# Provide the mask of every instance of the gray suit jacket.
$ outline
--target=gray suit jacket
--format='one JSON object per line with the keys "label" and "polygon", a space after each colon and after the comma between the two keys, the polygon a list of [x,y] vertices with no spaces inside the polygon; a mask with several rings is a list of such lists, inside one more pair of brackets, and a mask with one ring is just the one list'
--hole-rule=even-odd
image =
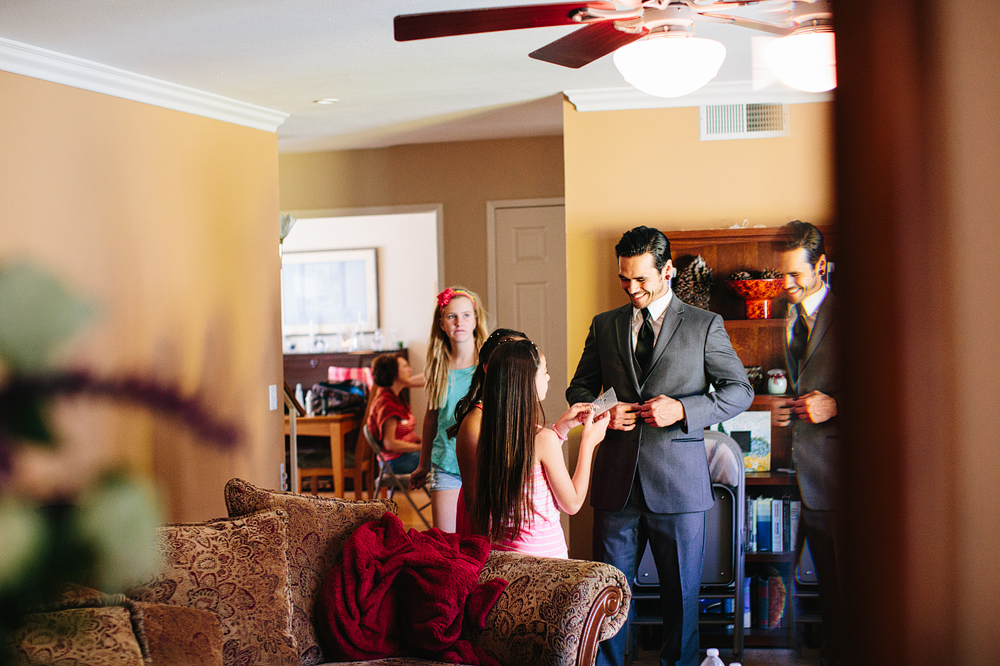
{"label": "gray suit jacket", "polygon": [[[637,466],[648,509],[658,513],[678,513],[708,510],[714,502],[703,438],[703,428],[735,416],[750,406],[754,396],[742,364],[733,349],[720,316],[684,303],[673,295],[655,343],[652,362],[645,379],[636,376],[632,359],[631,304],[595,316],[592,323],[580,362],[566,393],[569,403],[593,401],[602,391],[614,386],[619,402],[638,403],[663,394],[683,402],[686,420],[663,429],[641,422],[631,431],[608,430],[595,458],[591,497],[592,507],[607,511],[621,511],[628,499]],[[709,394],[710,383],[717,390]]]}
{"label": "gray suit jacket", "polygon": [[[839,417],[835,416],[822,424],[814,424],[796,419],[793,426],[793,459],[801,495],[808,509],[832,510],[840,507],[839,487],[842,447],[840,434]],[[816,390],[837,398],[840,392],[839,376],[837,371],[836,338],[833,323],[836,311],[836,299],[829,291],[817,311],[816,320],[797,372],[793,368],[786,341],[786,361],[791,375],[793,390],[799,397]]]}

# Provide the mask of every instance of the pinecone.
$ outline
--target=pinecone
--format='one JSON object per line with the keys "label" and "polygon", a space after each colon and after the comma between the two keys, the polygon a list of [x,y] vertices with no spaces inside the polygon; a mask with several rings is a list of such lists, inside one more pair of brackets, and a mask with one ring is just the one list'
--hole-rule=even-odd
{"label": "pinecone", "polygon": [[778,271],[774,269],[766,269],[759,272],[759,279],[778,279],[782,277],[782,274]]}
{"label": "pinecone", "polygon": [[729,280],[733,281],[737,281],[748,280],[753,279],[749,271],[743,270],[733,272],[729,277]]}
{"label": "pinecone", "polygon": [[704,309],[708,308],[713,282],[713,274],[711,268],[707,266],[703,258],[699,255],[678,274],[673,286],[673,290],[682,301],[691,305]]}

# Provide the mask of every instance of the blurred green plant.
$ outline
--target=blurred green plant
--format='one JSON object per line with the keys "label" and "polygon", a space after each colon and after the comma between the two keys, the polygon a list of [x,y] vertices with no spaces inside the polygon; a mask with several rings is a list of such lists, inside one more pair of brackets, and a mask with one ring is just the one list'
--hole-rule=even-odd
{"label": "blurred green plant", "polygon": [[[235,446],[240,437],[236,427],[216,421],[196,400],[142,377],[99,378],[86,371],[53,369],[51,365],[57,349],[93,316],[94,308],[67,291],[56,278],[25,263],[0,267],[0,490],[0,634],[8,634],[21,624],[24,614],[44,608],[69,584],[80,584],[115,593],[152,577],[158,563],[155,544],[156,526],[163,520],[160,504],[150,482],[113,469],[92,480],[78,495],[42,501],[16,492],[11,481],[18,449],[29,446],[58,449],[58,440],[47,413],[54,399],[74,395],[140,405],[179,420],[206,440],[224,448]],[[0,664],[16,663],[4,640],[0,639]]]}

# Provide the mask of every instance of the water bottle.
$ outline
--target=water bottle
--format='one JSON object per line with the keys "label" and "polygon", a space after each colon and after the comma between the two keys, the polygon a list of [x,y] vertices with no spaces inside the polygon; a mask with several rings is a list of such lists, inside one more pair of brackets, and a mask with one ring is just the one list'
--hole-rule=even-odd
{"label": "water bottle", "polygon": [[726,666],[719,656],[719,650],[716,648],[708,648],[706,652],[706,658],[701,662],[701,666]]}
{"label": "water bottle", "polygon": [[296,399],[298,403],[304,407],[304,396],[302,384],[297,382],[294,394]]}

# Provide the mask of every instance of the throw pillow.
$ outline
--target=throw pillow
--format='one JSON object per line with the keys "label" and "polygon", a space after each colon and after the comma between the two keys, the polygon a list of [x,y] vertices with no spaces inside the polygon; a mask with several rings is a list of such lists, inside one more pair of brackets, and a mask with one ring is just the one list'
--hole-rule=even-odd
{"label": "throw pillow", "polygon": [[213,611],[219,618],[222,626],[224,666],[299,666],[298,654],[291,631],[291,608],[288,591],[286,547],[287,543],[287,516],[283,510],[262,511],[237,519],[220,519],[201,523],[173,524],[160,527],[159,546],[162,560],[161,571],[154,580],[127,593],[130,598],[141,601],[191,607]]}
{"label": "throw pillow", "polygon": [[11,636],[13,649],[20,659],[19,663],[29,666],[48,664],[58,664],[62,666],[144,666],[143,655],[132,628],[129,609],[124,607],[96,607],[71,609],[27,615],[25,624]]}
{"label": "throw pillow", "polygon": [[360,525],[379,518],[387,512],[394,514],[398,512],[395,502],[387,500],[352,501],[334,498],[319,498],[284,492],[264,490],[240,479],[232,479],[226,484],[225,497],[229,515],[235,517],[262,510],[280,508],[288,514],[288,551],[289,583],[293,608],[292,631],[297,643],[302,665],[311,666],[327,661],[317,638],[314,623],[314,609],[323,578],[340,556],[346,541]]}

